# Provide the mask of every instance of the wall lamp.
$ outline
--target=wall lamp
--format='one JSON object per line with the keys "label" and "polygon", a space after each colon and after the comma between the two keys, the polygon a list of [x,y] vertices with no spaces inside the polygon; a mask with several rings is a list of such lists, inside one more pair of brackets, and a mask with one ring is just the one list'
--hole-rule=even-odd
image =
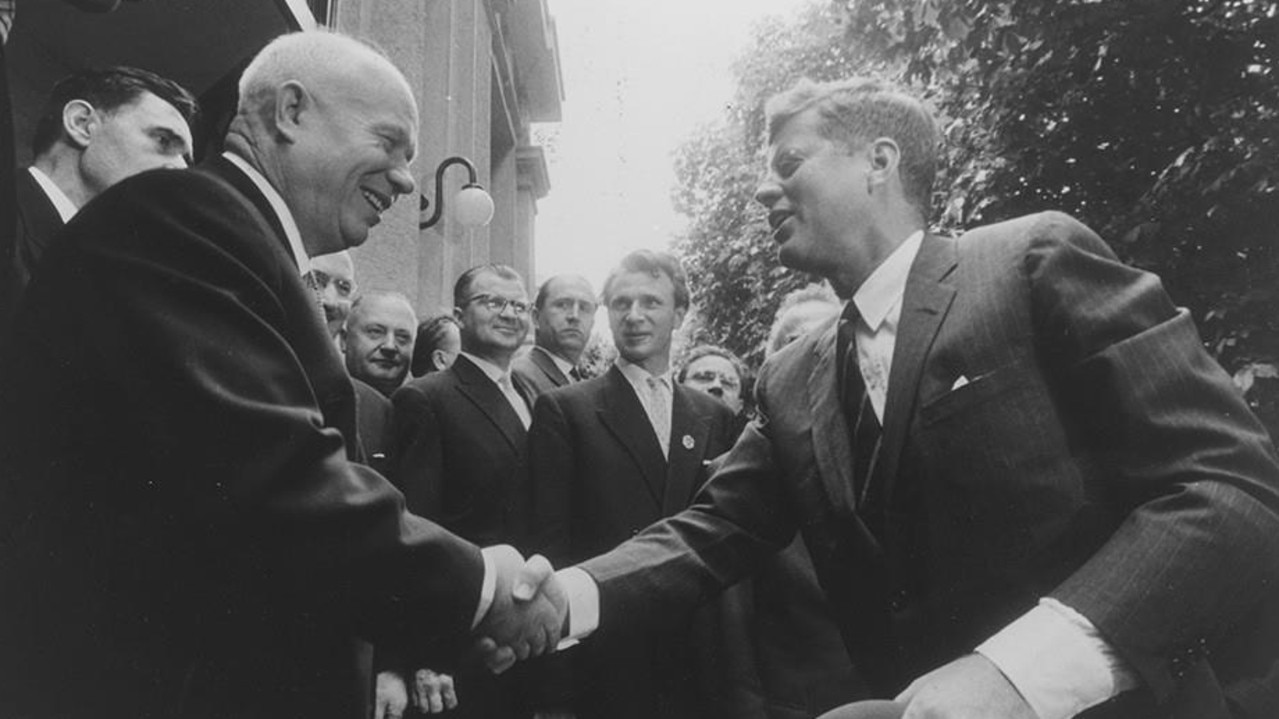
{"label": "wall lamp", "polygon": [[[448,167],[459,164],[465,166],[469,174],[469,180],[453,198],[453,216],[463,227],[472,228],[484,226],[490,222],[494,214],[494,203],[491,197],[478,182],[477,170],[472,162],[462,156],[452,156],[441,162],[435,173],[434,210],[430,218],[420,222],[419,229],[431,228],[441,220],[443,211],[443,174]],[[420,197],[420,212],[425,212],[430,206],[430,202],[423,193]]]}

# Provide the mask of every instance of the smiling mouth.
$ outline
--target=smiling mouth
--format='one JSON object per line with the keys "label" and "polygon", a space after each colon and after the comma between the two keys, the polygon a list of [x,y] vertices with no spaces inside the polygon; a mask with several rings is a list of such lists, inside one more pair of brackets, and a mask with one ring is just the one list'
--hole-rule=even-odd
{"label": "smiling mouth", "polygon": [[392,199],[370,188],[360,187],[362,194],[366,200],[375,210],[379,215],[387,210],[392,205]]}

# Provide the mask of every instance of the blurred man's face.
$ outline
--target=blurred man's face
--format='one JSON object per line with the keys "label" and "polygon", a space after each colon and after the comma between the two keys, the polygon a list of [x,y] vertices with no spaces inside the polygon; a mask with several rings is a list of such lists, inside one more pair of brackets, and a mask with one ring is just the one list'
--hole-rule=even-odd
{"label": "blurred man's face", "polygon": [[726,358],[718,355],[705,355],[688,364],[685,370],[685,378],[683,384],[710,394],[724,403],[736,414],[740,412],[743,405],[741,393],[742,389],[742,380],[732,362]]}
{"label": "blurred man's face", "polygon": [[652,374],[660,374],[668,370],[672,332],[682,324],[686,309],[675,307],[674,283],[665,273],[659,272],[656,277],[646,272],[625,272],[614,277],[608,287],[607,304],[611,329],[616,347],[620,355],[628,361],[641,366]]}
{"label": "blurred man's face", "polygon": [[363,380],[388,395],[401,385],[408,371],[416,332],[416,318],[412,309],[404,299],[394,297],[367,297],[352,311],[343,334],[343,345],[348,371],[353,377]]}
{"label": "blurred man's face", "polygon": [[328,328],[331,335],[336,337],[349,315],[355,291],[354,272],[353,263],[348,253],[343,252],[311,258],[312,272],[319,290]]}
{"label": "blurred man's face", "polygon": [[455,310],[455,316],[461,326],[461,349],[501,366],[506,367],[515,351],[520,347],[529,329],[530,309],[527,293],[521,281],[505,278],[491,272],[483,272],[473,279],[466,302]]}
{"label": "blurred man's face", "polygon": [[193,145],[190,128],[177,108],[149,92],[144,92],[131,102],[108,111],[93,110],[84,127],[88,137],[79,165],[84,186],[95,196],[123,179],[150,169],[186,167]]}
{"label": "blurred man's face", "polygon": [[536,344],[571,362],[576,363],[584,349],[592,331],[597,307],[591,286],[584,278],[564,277],[550,280],[553,284],[548,287],[543,306],[533,310]]}

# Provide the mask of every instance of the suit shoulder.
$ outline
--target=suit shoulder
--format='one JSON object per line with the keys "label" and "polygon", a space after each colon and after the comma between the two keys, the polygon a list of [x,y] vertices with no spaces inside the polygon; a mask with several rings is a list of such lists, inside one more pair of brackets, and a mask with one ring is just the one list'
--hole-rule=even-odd
{"label": "suit shoulder", "polygon": [[1072,245],[1091,253],[1113,258],[1114,254],[1107,244],[1092,230],[1083,223],[1070,215],[1059,211],[1044,211],[969,230],[958,239],[961,252],[971,255],[975,252],[1001,251],[1023,255],[1035,252],[1049,252]]}

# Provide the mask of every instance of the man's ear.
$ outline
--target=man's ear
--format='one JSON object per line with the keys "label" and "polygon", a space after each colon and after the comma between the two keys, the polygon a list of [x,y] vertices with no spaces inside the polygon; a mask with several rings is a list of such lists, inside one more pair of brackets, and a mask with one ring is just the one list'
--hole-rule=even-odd
{"label": "man's ear", "polygon": [[86,101],[78,99],[73,99],[64,105],[62,115],[63,132],[71,144],[82,150],[89,146],[94,132],[100,120],[94,107]]}
{"label": "man's ear", "polygon": [[289,81],[280,86],[275,99],[273,116],[274,128],[277,134],[288,142],[294,141],[300,131],[304,113],[310,109],[314,102],[304,86],[299,81]]}
{"label": "man's ear", "polygon": [[871,168],[867,178],[869,189],[886,183],[889,177],[897,172],[900,160],[900,149],[896,142],[890,138],[882,137],[870,142],[869,157]]}
{"label": "man's ear", "polygon": [[688,309],[687,307],[676,308],[674,319],[673,330],[679,329],[682,325]]}
{"label": "man's ear", "polygon": [[437,371],[448,369],[449,365],[447,361],[445,351],[441,349],[434,349],[431,354],[431,361]]}

